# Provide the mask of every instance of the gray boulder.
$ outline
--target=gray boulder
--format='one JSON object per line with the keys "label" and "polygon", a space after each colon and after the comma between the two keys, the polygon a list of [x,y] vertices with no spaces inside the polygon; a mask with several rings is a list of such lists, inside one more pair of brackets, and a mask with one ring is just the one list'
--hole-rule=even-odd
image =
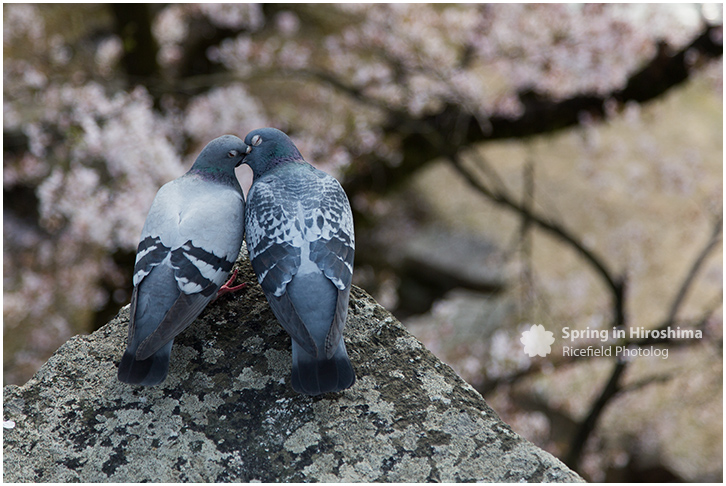
{"label": "gray boulder", "polygon": [[125,345],[128,319],[128,305],[109,323],[91,335],[76,336],[63,345],[26,385],[4,387],[4,420],[14,421],[14,427],[4,429],[4,482],[136,482],[317,481],[336,482],[379,481],[402,482],[441,481],[582,481],[558,460],[513,432],[473,389],[411,336],[394,317],[360,289],[353,287],[345,336],[358,381],[347,391],[313,398],[297,395],[289,385],[291,355],[289,338],[276,322],[253,275],[246,257],[238,262],[241,278],[248,282],[248,288],[211,304],[198,320],[175,340],[168,379],[154,389],[127,385],[116,381],[117,366]]}

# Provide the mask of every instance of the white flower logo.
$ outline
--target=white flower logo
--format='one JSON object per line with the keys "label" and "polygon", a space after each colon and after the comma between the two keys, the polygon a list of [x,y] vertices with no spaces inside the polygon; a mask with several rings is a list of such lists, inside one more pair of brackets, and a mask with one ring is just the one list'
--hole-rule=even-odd
{"label": "white flower logo", "polygon": [[523,332],[520,341],[524,346],[524,352],[530,357],[537,355],[544,357],[551,352],[551,346],[554,342],[554,336],[552,332],[546,331],[543,325],[532,325],[530,329]]}

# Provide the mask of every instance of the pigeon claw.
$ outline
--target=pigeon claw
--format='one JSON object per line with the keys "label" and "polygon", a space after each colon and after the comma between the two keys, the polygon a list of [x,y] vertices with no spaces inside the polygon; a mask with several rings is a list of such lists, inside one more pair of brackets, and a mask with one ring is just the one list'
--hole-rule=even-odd
{"label": "pigeon claw", "polygon": [[229,279],[225,284],[221,286],[214,300],[216,300],[223,295],[235,292],[244,288],[248,285],[245,283],[235,286],[230,286],[237,276],[239,270],[235,269],[232,275]]}

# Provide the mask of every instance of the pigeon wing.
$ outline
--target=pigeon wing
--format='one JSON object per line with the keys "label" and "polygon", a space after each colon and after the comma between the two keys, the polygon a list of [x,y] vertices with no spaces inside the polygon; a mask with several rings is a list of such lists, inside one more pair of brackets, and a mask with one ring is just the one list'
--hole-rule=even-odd
{"label": "pigeon wing", "polygon": [[[134,320],[138,289],[143,280],[159,264],[172,265],[174,280],[168,282],[170,293],[179,293],[178,297],[166,312],[156,328],[140,345],[136,354],[139,361],[148,358],[188,327],[214,297],[232,268],[242,243],[244,206],[241,194],[192,180],[178,179],[165,191],[159,193],[159,204],[153,204],[145,226],[137,257],[134,274],[134,294],[132,298],[132,320]],[[239,207],[237,211],[225,212],[223,221],[215,208],[220,204]],[[136,327],[133,321],[128,333],[131,337]],[[163,207],[164,211],[155,211],[154,207]],[[156,286],[155,292],[165,292]],[[185,187],[193,184],[199,187]]]}
{"label": "pigeon wing", "polygon": [[172,306],[167,312],[156,330],[147,337],[140,345],[135,356],[137,360],[143,360],[148,358],[162,348],[191,324],[213,298],[216,294],[219,286],[214,286],[212,296],[205,296],[201,293],[191,294],[192,295],[182,293]]}
{"label": "pigeon wing", "polygon": [[148,222],[144,228],[142,239],[138,246],[133,277],[133,291],[130,306],[130,323],[128,333],[128,342],[131,342],[133,336],[136,330],[136,314],[138,299],[138,294],[139,286],[146,276],[150,274],[152,270],[166,259],[171,249],[164,245],[158,235],[151,235]]}
{"label": "pigeon wing", "polygon": [[336,179],[320,171],[315,170],[320,180],[320,190],[319,205],[312,213],[313,222],[308,231],[319,236],[310,243],[310,257],[338,290],[338,297],[333,321],[325,342],[325,353],[328,358],[332,357],[341,338],[347,315],[347,309],[352,278],[355,243],[352,212],[348,199],[343,189]]}
{"label": "pigeon wing", "polygon": [[246,239],[251,262],[260,284],[276,317],[283,327],[300,346],[312,355],[317,355],[317,346],[286,293],[286,287],[300,267],[301,257],[302,228],[298,219],[296,203],[291,199],[282,180],[274,176],[256,182],[252,187],[248,196],[246,222]]}

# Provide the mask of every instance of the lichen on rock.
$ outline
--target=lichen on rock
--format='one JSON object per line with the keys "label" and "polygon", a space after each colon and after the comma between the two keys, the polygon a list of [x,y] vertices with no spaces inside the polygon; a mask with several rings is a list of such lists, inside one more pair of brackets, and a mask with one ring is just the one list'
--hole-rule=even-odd
{"label": "lichen on rock", "polygon": [[211,304],[194,324],[175,340],[168,379],[153,389],[118,383],[116,373],[127,335],[128,306],[106,325],[89,336],[75,336],[60,348],[27,384],[4,388],[4,419],[15,421],[16,427],[4,430],[4,480],[8,482],[129,482],[316,481],[339,482],[382,481],[405,482],[442,481],[582,481],[579,477],[555,458],[514,433],[472,388],[409,334],[395,318],[358,287],[352,290],[345,339],[358,378],[354,386],[343,392],[313,398],[296,394],[290,387],[290,342],[271,312],[245,257],[238,261],[241,278],[249,283],[246,290]]}

